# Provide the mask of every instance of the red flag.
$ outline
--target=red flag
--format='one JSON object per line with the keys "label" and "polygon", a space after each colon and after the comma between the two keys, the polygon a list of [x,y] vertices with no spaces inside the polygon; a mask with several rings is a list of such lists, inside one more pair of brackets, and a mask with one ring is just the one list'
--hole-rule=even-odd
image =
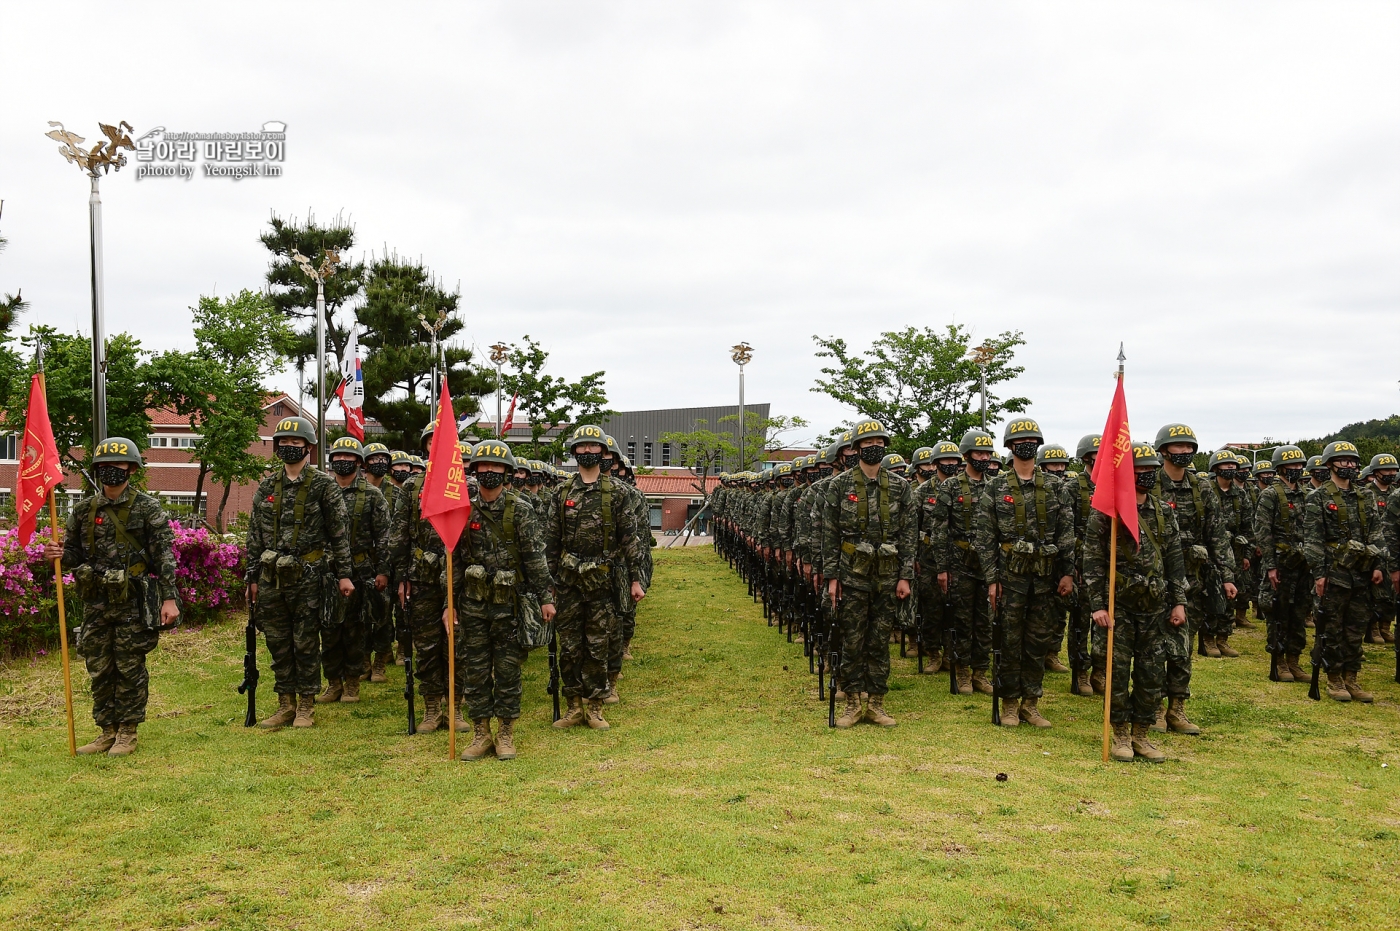
{"label": "red flag", "polygon": [[32,378],[25,430],[19,458],[17,509],[19,536],[22,545],[27,545],[34,533],[37,517],[52,489],[62,481],[63,473],[48,414],[42,373],[35,373]]}
{"label": "red flag", "polygon": [[508,413],[504,421],[500,434],[500,438],[505,438],[507,434],[514,424],[514,416],[518,398],[518,394],[512,396],[512,399]]}
{"label": "red flag", "polygon": [[363,407],[348,407],[344,395],[350,381],[342,381],[335,391],[335,395],[338,400],[346,416],[346,432],[362,443],[365,437]]}
{"label": "red flag", "polygon": [[451,402],[445,375],[442,380],[436,431],[433,435],[424,481],[420,497],[420,514],[430,521],[448,549],[454,548],[471,515],[471,505]]}
{"label": "red flag", "polygon": [[1120,374],[1093,471],[1093,479],[1096,486],[1091,502],[1091,507],[1111,517],[1117,517],[1136,541],[1139,536],[1133,451],[1122,378]]}

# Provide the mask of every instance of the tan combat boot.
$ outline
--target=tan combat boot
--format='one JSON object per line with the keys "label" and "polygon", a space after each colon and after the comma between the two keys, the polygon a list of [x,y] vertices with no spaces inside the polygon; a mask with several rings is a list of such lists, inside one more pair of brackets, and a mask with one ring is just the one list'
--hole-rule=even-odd
{"label": "tan combat boot", "polygon": [[844,711],[835,721],[835,727],[844,729],[852,727],[862,719],[862,710],[858,695],[846,695]]}
{"label": "tan combat boot", "polygon": [[[924,655],[924,665],[923,669],[925,674],[935,674],[941,670],[942,664],[942,656],[941,651],[935,651]],[[917,653],[915,659],[917,665]]]}
{"label": "tan combat boot", "polygon": [[1101,696],[1104,694],[1106,679],[1105,670],[1096,668],[1091,672],[1090,683],[1093,694]]}
{"label": "tan combat boot", "polygon": [[552,727],[560,729],[572,727],[583,724],[585,718],[582,699],[578,697],[567,697],[567,712],[552,723]]}
{"label": "tan combat boot", "polygon": [[1246,607],[1237,607],[1235,612],[1234,625],[1235,629],[1255,629],[1255,625],[1248,619],[1248,611]]}
{"label": "tan combat boot", "polygon": [[1072,671],[1061,662],[1058,652],[1046,655],[1044,670],[1055,673],[1067,673]]}
{"label": "tan combat boot", "polygon": [[1369,703],[1373,702],[1374,698],[1372,694],[1362,689],[1359,685],[1357,677],[1357,672],[1352,671],[1344,674],[1343,680],[1344,686],[1352,700],[1364,703]]}
{"label": "tan combat boot", "polygon": [[344,680],[343,687],[343,692],[339,699],[340,702],[347,703],[356,703],[360,701],[360,697],[359,686],[360,680],[358,676],[352,676]]}
{"label": "tan combat boot", "polygon": [[959,695],[970,695],[974,693],[974,690],[971,679],[972,673],[969,667],[963,666],[957,666],[955,673],[958,691]]}
{"label": "tan combat boot", "polygon": [[306,728],[314,726],[314,698],[310,696],[298,696],[296,710],[292,727]]}
{"label": "tan combat boot", "polygon": [[1168,731],[1165,705],[1159,702],[1154,721],[1150,729],[1159,732],[1164,733]]}
{"label": "tan combat boot", "polygon": [[939,665],[938,672],[943,673],[948,673],[954,665],[951,656],[944,654]]}
{"label": "tan combat boot", "polygon": [[[453,706],[455,718],[455,730],[459,733],[464,733],[471,729],[472,725],[467,720],[464,716],[462,711],[463,705],[463,699],[457,698]],[[444,701],[444,711],[446,704]]]}
{"label": "tan combat boot", "polygon": [[1094,693],[1090,678],[1090,673],[1087,669],[1076,674],[1072,680],[1070,690],[1072,694],[1084,697],[1092,697]]}
{"label": "tan combat boot", "polygon": [[1202,637],[1202,644],[1206,656],[1213,658],[1220,658],[1222,655],[1214,637]]}
{"label": "tan combat boot", "polygon": [[1052,724],[1042,715],[1038,708],[1038,698],[1022,698],[1018,713],[1021,720],[1035,727],[1046,729],[1051,728]]}
{"label": "tan combat boot", "polygon": [[610,724],[603,718],[603,704],[601,699],[589,699],[585,719],[589,729],[606,730],[610,729]]}
{"label": "tan combat boot", "polygon": [[1294,682],[1311,682],[1310,675],[1303,670],[1300,664],[1300,654],[1289,654],[1286,658],[1289,671]]}
{"label": "tan combat boot", "polygon": [[1217,637],[1215,643],[1216,648],[1220,656],[1227,658],[1235,658],[1240,656],[1239,652],[1229,645],[1227,636]]}
{"label": "tan combat boot", "polygon": [[1388,644],[1392,644],[1396,642],[1396,638],[1391,629],[1389,621],[1384,621],[1380,623],[1379,628],[1383,641]]}
{"label": "tan combat boot", "polygon": [[1341,674],[1335,674],[1328,670],[1327,677],[1327,693],[1329,697],[1336,701],[1343,702],[1348,702],[1352,700],[1350,692],[1346,688],[1344,679]]}
{"label": "tan combat boot", "polygon": [[344,692],[344,686],[342,680],[338,679],[328,679],[323,692],[319,695],[315,697],[315,702],[325,704],[339,702]]}
{"label": "tan combat boot", "polygon": [[278,694],[279,703],[277,711],[267,718],[260,722],[258,726],[265,729],[279,729],[292,723],[295,713],[294,696],[289,694]]}
{"label": "tan combat boot", "polygon": [[971,684],[975,692],[983,694],[990,695],[994,692],[991,682],[987,677],[988,673],[988,669],[973,669],[971,675]]}
{"label": "tan combat boot", "polygon": [[1151,743],[1149,736],[1149,730],[1146,725],[1138,724],[1133,724],[1131,730],[1131,748],[1134,755],[1141,756],[1151,762],[1156,763],[1164,762],[1166,758],[1165,754]]}
{"label": "tan combat boot", "polygon": [[443,713],[443,706],[444,702],[441,696],[424,698],[424,715],[416,730],[420,733],[430,733],[435,731],[446,724]]}
{"label": "tan combat boot", "polygon": [[613,673],[608,675],[609,687],[609,693],[603,700],[603,704],[616,704],[620,702],[617,692],[616,685],[619,675],[618,673]]}
{"label": "tan combat boot", "polygon": [[474,738],[468,747],[464,749],[460,755],[460,760],[465,762],[478,760],[489,754],[494,748],[494,741],[490,731],[490,718],[480,718],[473,721]]}
{"label": "tan combat boot", "polygon": [[622,659],[627,660],[632,660],[633,656],[630,650],[631,638],[625,640],[623,646]]}
{"label": "tan combat boot", "polygon": [[513,732],[515,719],[499,719],[500,723],[495,742],[495,752],[498,760],[507,761],[515,759],[517,754],[513,739]]}
{"label": "tan combat boot", "polygon": [[1004,727],[1019,727],[1021,723],[1019,708],[1019,703],[1017,699],[1003,698],[1001,700],[1000,725]]}
{"label": "tan combat boot", "polygon": [[1277,675],[1280,682],[1291,682],[1295,681],[1292,672],[1287,663],[1287,656],[1279,656],[1274,664]]}
{"label": "tan combat boot", "polygon": [[883,727],[893,727],[897,725],[897,721],[884,710],[883,703],[884,696],[878,695],[871,695],[868,700],[865,719],[871,723]]}
{"label": "tan combat boot", "polygon": [[137,745],[137,725],[133,723],[125,723],[118,726],[116,740],[107,752],[108,756],[125,756],[135,752]]}
{"label": "tan combat boot", "polygon": [[1121,762],[1132,762],[1134,758],[1133,744],[1130,731],[1130,725],[1126,723],[1117,723],[1112,725],[1112,732],[1110,755],[1113,760]]}
{"label": "tan combat boot", "polygon": [[372,683],[380,683],[387,682],[386,668],[389,657],[383,652],[376,653],[372,665],[369,680]]}
{"label": "tan combat boot", "polygon": [[1379,630],[1379,624],[1376,622],[1372,622],[1368,629],[1367,633],[1364,639],[1366,643],[1377,644],[1381,644],[1385,642],[1381,636]]}
{"label": "tan combat boot", "polygon": [[1165,718],[1169,729],[1173,732],[1191,735],[1199,735],[1201,732],[1200,728],[1188,719],[1185,712],[1185,699],[1176,697],[1168,698],[1169,703]]}
{"label": "tan combat boot", "polygon": [[103,725],[100,734],[91,742],[77,748],[76,753],[82,755],[98,754],[108,752],[113,745],[117,737],[117,727]]}

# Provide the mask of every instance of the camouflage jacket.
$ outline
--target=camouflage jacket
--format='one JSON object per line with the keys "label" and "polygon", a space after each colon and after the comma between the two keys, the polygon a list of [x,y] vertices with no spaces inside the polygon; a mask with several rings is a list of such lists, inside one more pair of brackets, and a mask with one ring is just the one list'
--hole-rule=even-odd
{"label": "camouflage jacket", "polygon": [[[390,520],[389,555],[395,578],[399,580],[432,582],[431,576],[445,569],[445,545],[430,522],[421,516],[420,493],[427,473],[421,473],[413,476],[400,488]],[[419,564],[420,579],[414,579],[415,562]]]}
{"label": "camouflage jacket", "polygon": [[926,495],[922,500],[923,517],[922,525],[928,529],[934,571],[938,573],[955,571],[981,579],[984,575],[978,552],[974,544],[976,516],[979,502],[986,485],[986,479],[971,479],[965,469],[939,483],[937,494],[931,502]]}
{"label": "camouflage jacket", "polygon": [[1331,479],[1306,497],[1303,514],[1304,553],[1313,579],[1327,578],[1328,584],[1346,588],[1370,586],[1370,571],[1387,566],[1384,531],[1378,510],[1354,486],[1343,491]]}
{"label": "camouflage jacket", "polygon": [[553,582],[545,556],[545,543],[543,530],[528,499],[524,494],[507,489],[493,501],[487,502],[477,493],[471,494],[472,514],[454,550],[454,585],[463,598],[485,602],[490,596],[489,589],[498,572],[514,572],[514,588],[533,595],[543,604],[553,603]]}
{"label": "camouflage jacket", "polygon": [[650,518],[650,509],[645,496],[635,485],[624,484],[631,494],[633,512],[636,523],[636,531],[638,542],[637,550],[641,565],[641,582],[644,589],[649,588],[653,572],[652,537]]}
{"label": "camouflage jacket", "polygon": [[899,579],[913,581],[917,545],[918,521],[912,487],[903,479],[882,468],[876,479],[869,479],[858,466],[832,478],[823,493],[821,501],[822,566],[825,576],[838,578],[843,586],[857,590],[874,590],[894,585]]}
{"label": "camouflage jacket", "polygon": [[[86,496],[71,509],[66,521],[62,563],[65,572],[88,566],[99,580],[107,570],[139,570],[138,574],[156,578],[162,601],[176,598],[176,562],[173,550],[173,533],[167,516],[157,499],[128,486],[114,502],[103,495]],[[104,600],[100,586],[88,589]],[[125,535],[118,531],[118,524],[124,522]]]}
{"label": "camouflage jacket", "polygon": [[[1118,550],[1116,567],[1115,602],[1131,613],[1150,613],[1186,603],[1188,587],[1180,533],[1173,510],[1150,493],[1138,507],[1139,542],[1135,542],[1130,534],[1120,531],[1117,538]],[[1109,550],[1111,535],[1110,517],[1095,510],[1089,516],[1086,527],[1082,566],[1084,585],[1090,611],[1107,610]]]}
{"label": "camouflage jacket", "polygon": [[1279,569],[1281,562],[1291,568],[1301,568],[1304,562],[1303,549],[1303,516],[1307,491],[1301,482],[1293,490],[1281,478],[1261,493],[1254,515],[1254,539],[1261,551],[1259,558],[1261,572]]}
{"label": "camouflage jacket", "polygon": [[940,572],[938,557],[932,545],[933,536],[932,532],[933,512],[937,504],[938,485],[941,476],[936,475],[915,486],[914,493],[918,515],[918,546],[916,559],[920,578],[926,581]]}
{"label": "camouflage jacket", "polygon": [[[1218,499],[1207,486],[1213,480],[1208,476],[1200,475],[1187,471],[1180,482],[1172,481],[1163,469],[1158,472],[1158,483],[1153,491],[1174,511],[1181,537],[1181,545],[1189,577],[1194,575],[1207,565],[1211,565],[1219,572],[1222,582],[1233,583],[1236,569],[1231,540],[1220,514]],[[1204,547],[1205,555],[1191,551],[1194,546]]]}
{"label": "camouflage jacket", "polygon": [[361,475],[350,486],[342,488],[346,512],[349,546],[354,578],[363,579],[382,574],[387,576],[391,574],[388,543],[390,527],[388,506],[382,493]]}
{"label": "camouflage jacket", "polygon": [[1000,583],[1023,587],[1033,585],[1033,579],[1048,580],[1052,588],[1062,576],[1072,576],[1075,544],[1072,504],[1065,494],[1060,481],[1036,466],[1031,481],[1022,482],[1012,468],[986,482],[974,522],[974,542],[986,584]]}
{"label": "camouflage jacket", "polygon": [[1064,482],[1065,492],[1070,501],[1073,512],[1076,542],[1076,565],[1081,565],[1089,518],[1092,512],[1091,501],[1096,487],[1090,475],[1086,472],[1067,472]]}
{"label": "camouflage jacket", "polygon": [[822,564],[823,529],[822,524],[822,511],[826,490],[839,473],[834,473],[820,478],[811,485],[802,503],[805,512],[801,517],[803,529],[799,531],[802,536],[801,545],[806,547],[807,554],[806,558],[818,576],[826,576]]}
{"label": "camouflage jacket", "polygon": [[[254,498],[247,536],[247,582],[257,582],[260,576],[262,555],[265,550],[302,557],[313,555],[312,563],[325,557],[322,563],[338,579],[350,579],[352,566],[348,536],[348,519],[341,490],[330,474],[306,464],[295,481],[287,477],[284,469],[280,468],[260,482]],[[303,519],[299,532],[295,522],[299,499],[302,503]],[[278,495],[279,483],[282,487],[280,501]]]}
{"label": "camouflage jacket", "polygon": [[1227,490],[1221,490],[1218,482],[1211,478],[1206,485],[1215,496],[1222,526],[1231,544],[1236,566],[1241,566],[1244,559],[1252,559],[1254,555],[1253,522],[1254,504],[1248,491],[1232,482]]}
{"label": "camouflage jacket", "polygon": [[[547,560],[552,577],[559,578],[559,560],[567,553],[588,561],[617,560],[624,562],[629,581],[642,583],[640,546],[644,543],[638,538],[636,517],[625,485],[605,475],[592,484],[587,484],[575,473],[561,488],[560,504],[554,520],[544,527]],[[603,512],[605,495],[611,520],[606,529]]]}

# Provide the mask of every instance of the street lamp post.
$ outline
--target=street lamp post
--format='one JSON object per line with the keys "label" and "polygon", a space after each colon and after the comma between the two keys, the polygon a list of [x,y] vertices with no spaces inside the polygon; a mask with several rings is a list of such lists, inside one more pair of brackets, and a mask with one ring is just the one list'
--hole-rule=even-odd
{"label": "street lamp post", "polygon": [[445,311],[440,310],[437,317],[431,321],[423,314],[418,314],[418,319],[422,328],[430,334],[431,369],[429,399],[429,421],[436,417],[438,405],[438,394],[440,381],[439,374],[439,349],[438,338],[440,331],[445,325],[448,319]]}
{"label": "street lamp post", "polygon": [[130,137],[131,125],[122,120],[115,126],[98,123],[107,140],[87,149],[81,148],[84,138],[66,130],[60,122],[50,121],[49,126],[57,128],[44,135],[61,143],[59,151],[66,160],[77,164],[90,177],[90,196],[89,200],[92,325],[92,361],[91,365],[93,418],[93,450],[107,435],[105,325],[101,207],[99,184],[100,176],[110,170],[118,170],[127,163],[123,149],[134,151],[135,147]]}
{"label": "street lamp post", "polygon": [[731,348],[731,358],[739,367],[739,447],[740,471],[747,469],[745,401],[744,394],[745,384],[744,380],[745,366],[751,361],[753,350],[751,346],[744,341]]}
{"label": "street lamp post", "polygon": [[974,363],[979,367],[979,384],[981,407],[981,430],[986,431],[988,427],[987,416],[987,396],[986,373],[987,368],[995,356],[996,350],[989,344],[984,343],[983,345],[970,350]]}
{"label": "street lamp post", "polygon": [[509,355],[509,347],[503,343],[497,343],[490,346],[490,357],[496,368],[496,425],[498,438],[504,439],[504,435],[502,415],[502,368]]}
{"label": "street lamp post", "polygon": [[327,404],[325,397],[325,305],[324,284],[326,279],[333,275],[340,262],[338,251],[325,249],[320,267],[313,267],[309,258],[294,250],[291,257],[300,267],[303,273],[316,282],[317,386],[318,417],[317,422],[317,467],[324,471],[326,460],[326,442],[325,419]]}

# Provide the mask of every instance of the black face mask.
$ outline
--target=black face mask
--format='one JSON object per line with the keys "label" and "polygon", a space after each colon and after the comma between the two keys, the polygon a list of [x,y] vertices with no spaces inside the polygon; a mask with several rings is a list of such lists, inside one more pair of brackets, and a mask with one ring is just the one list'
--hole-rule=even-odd
{"label": "black face mask", "polygon": [[505,473],[493,471],[483,471],[476,474],[477,481],[480,487],[487,489],[493,489],[501,487],[504,483],[506,478]]}
{"label": "black face mask", "polygon": [[1301,468],[1288,468],[1281,471],[1283,478],[1290,484],[1296,484],[1301,478],[1304,470]]}
{"label": "black face mask", "polygon": [[119,465],[105,464],[100,464],[95,467],[96,476],[99,483],[106,487],[118,487],[130,480],[128,470]]}
{"label": "black face mask", "polygon": [[353,460],[348,460],[342,459],[331,461],[330,466],[331,470],[336,474],[342,477],[352,475],[358,470],[358,463]]}
{"label": "black face mask", "polygon": [[1066,466],[1056,464],[1056,465],[1045,466],[1044,471],[1050,474],[1058,476],[1063,476],[1068,471]]}
{"label": "black face mask", "polygon": [[518,488],[524,487],[526,483],[526,476],[518,475],[513,475],[511,478],[511,483],[513,487]]}
{"label": "black face mask", "polygon": [[990,467],[991,463],[991,459],[982,459],[972,458],[967,461],[973,470],[979,473],[986,473]]}
{"label": "black face mask", "polygon": [[934,476],[937,470],[936,467],[920,467],[916,469],[916,477],[921,481],[926,481]]}
{"label": "black face mask", "polygon": [[1311,477],[1316,481],[1320,483],[1321,482],[1326,481],[1330,473],[1328,469],[1315,469],[1310,472]]}
{"label": "black face mask", "polygon": [[1039,444],[1032,441],[1022,441],[1011,444],[1011,450],[1014,457],[1023,461],[1030,461],[1034,459]]}
{"label": "black face mask", "polygon": [[408,480],[411,474],[411,469],[394,469],[392,472],[392,478],[400,484]]}
{"label": "black face mask", "polygon": [[859,460],[867,464],[876,465],[880,464],[886,454],[884,446],[878,445],[863,446],[859,451]]}
{"label": "black face mask", "polygon": [[1138,490],[1148,491],[1155,487],[1157,475],[1157,468],[1146,472],[1135,472],[1135,484]]}
{"label": "black face mask", "polygon": [[599,467],[602,459],[601,454],[597,453],[579,453],[575,455],[575,459],[578,466],[583,469],[589,469]]}
{"label": "black face mask", "polygon": [[1359,467],[1338,467],[1334,469],[1336,476],[1340,479],[1348,481],[1355,479],[1359,473]]}
{"label": "black face mask", "polygon": [[1376,473],[1375,478],[1377,483],[1383,486],[1390,486],[1395,480],[1395,476],[1387,474]]}
{"label": "black face mask", "polygon": [[1236,476],[1235,470],[1227,470],[1221,469],[1217,471],[1217,475],[1222,478],[1228,481],[1233,480]]}
{"label": "black face mask", "polygon": [[790,476],[784,476],[779,479],[779,485],[784,488],[791,488],[794,484],[794,479]]}
{"label": "black face mask", "polygon": [[1272,474],[1267,474],[1259,476],[1259,481],[1266,487],[1273,484],[1276,476]]}
{"label": "black face mask", "polygon": [[844,454],[842,458],[845,468],[849,469],[855,467],[858,463],[860,458],[858,453],[853,450]]}
{"label": "black face mask", "polygon": [[366,464],[366,470],[372,475],[378,477],[384,476],[389,472],[390,466],[389,462],[380,459]]}
{"label": "black face mask", "polygon": [[834,468],[829,465],[822,465],[819,469],[820,478],[828,477],[834,473]]}
{"label": "black face mask", "polygon": [[951,476],[957,473],[961,468],[962,464],[958,461],[946,460],[938,462],[937,467],[938,472],[945,476]]}
{"label": "black face mask", "polygon": [[1190,465],[1194,459],[1194,453],[1168,453],[1167,458],[1172,464],[1178,467],[1184,468]]}
{"label": "black face mask", "polygon": [[310,447],[296,447],[284,444],[279,444],[276,448],[276,456],[285,463],[290,464],[294,464],[301,461],[309,455]]}

